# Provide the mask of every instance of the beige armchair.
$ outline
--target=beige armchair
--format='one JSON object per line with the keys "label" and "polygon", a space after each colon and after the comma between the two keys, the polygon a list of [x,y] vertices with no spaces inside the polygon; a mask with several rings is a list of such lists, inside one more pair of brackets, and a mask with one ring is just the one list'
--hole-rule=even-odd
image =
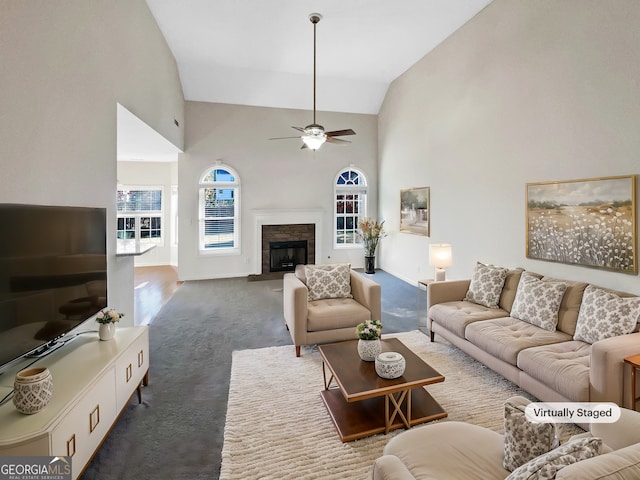
{"label": "beige armchair", "polygon": [[309,301],[307,296],[309,291],[304,274],[304,265],[297,265],[295,273],[285,273],[283,281],[283,296],[284,318],[296,349],[296,357],[300,356],[301,345],[310,345],[348,340],[357,338],[355,331],[357,325],[366,320],[372,319],[381,320],[381,286],[369,278],[350,270],[350,281],[352,298],[328,298],[319,300]]}

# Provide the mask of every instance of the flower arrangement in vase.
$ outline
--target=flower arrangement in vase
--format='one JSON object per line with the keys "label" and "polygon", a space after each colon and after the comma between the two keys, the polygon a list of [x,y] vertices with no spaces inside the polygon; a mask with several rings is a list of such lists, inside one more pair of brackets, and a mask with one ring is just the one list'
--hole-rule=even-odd
{"label": "flower arrangement in vase", "polygon": [[125,314],[118,312],[114,309],[110,309],[108,310],[103,310],[98,313],[96,317],[96,322],[99,323],[99,338],[104,341],[111,340],[115,334],[116,324]]}
{"label": "flower arrangement in vase", "polygon": [[380,335],[381,337],[382,326],[381,322],[377,320],[368,320],[357,325],[356,332],[359,340],[358,342],[357,349],[361,359],[365,361],[375,361],[375,358],[380,354],[381,350]]}
{"label": "flower arrangement in vase", "polygon": [[383,221],[381,222],[367,218],[363,218],[359,220],[360,235],[362,239],[365,252],[366,273],[375,273],[375,254],[379,241],[384,235]]}

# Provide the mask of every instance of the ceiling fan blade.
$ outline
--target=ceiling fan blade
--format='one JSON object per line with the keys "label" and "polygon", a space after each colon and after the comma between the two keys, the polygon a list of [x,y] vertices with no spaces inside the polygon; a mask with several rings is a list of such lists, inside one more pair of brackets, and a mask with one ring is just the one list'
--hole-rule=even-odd
{"label": "ceiling fan blade", "polygon": [[305,131],[305,129],[301,127],[292,126],[291,128],[292,128],[299,131],[304,133]]}
{"label": "ceiling fan blade", "polygon": [[328,136],[327,135],[326,142],[328,143],[330,143],[342,145],[353,143],[351,141],[340,139]]}
{"label": "ceiling fan blade", "polygon": [[299,136],[290,136],[286,137],[277,137],[269,138],[269,140],[287,139],[297,139],[302,138]]}
{"label": "ceiling fan blade", "polygon": [[344,130],[340,130],[328,132],[324,133],[329,137],[342,136],[351,135],[355,135],[356,133],[354,130],[350,129],[346,129]]}

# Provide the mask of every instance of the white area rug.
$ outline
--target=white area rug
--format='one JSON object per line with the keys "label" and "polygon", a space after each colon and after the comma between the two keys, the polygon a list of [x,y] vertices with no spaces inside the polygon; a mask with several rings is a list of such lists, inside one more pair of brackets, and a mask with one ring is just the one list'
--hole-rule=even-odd
{"label": "white area rug", "polygon": [[[390,439],[405,430],[399,429],[385,435],[379,435],[347,443],[341,442],[320,395],[323,385],[321,359],[317,349],[303,348],[301,357],[296,358],[293,346],[234,351],[224,441],[220,479],[246,480],[251,479],[321,479],[326,480],[367,479],[373,463]],[[445,382],[429,386],[428,390],[448,413],[448,420],[463,421],[483,426],[499,432],[503,432],[503,402],[512,395],[521,395],[532,398],[516,386],[449,344],[442,341],[431,343],[419,330],[394,335],[419,356],[446,377]]]}

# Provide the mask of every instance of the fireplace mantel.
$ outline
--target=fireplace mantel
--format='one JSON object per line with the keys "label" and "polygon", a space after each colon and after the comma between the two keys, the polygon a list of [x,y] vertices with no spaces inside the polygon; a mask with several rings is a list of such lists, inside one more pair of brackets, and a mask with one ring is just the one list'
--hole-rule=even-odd
{"label": "fireplace mantel", "polygon": [[322,229],[324,214],[324,209],[317,209],[259,209],[253,210],[255,229],[255,242],[253,263],[254,267],[253,269],[256,274],[261,274],[262,266],[262,225],[268,225],[307,224],[315,224],[315,264],[321,263],[322,253]]}

